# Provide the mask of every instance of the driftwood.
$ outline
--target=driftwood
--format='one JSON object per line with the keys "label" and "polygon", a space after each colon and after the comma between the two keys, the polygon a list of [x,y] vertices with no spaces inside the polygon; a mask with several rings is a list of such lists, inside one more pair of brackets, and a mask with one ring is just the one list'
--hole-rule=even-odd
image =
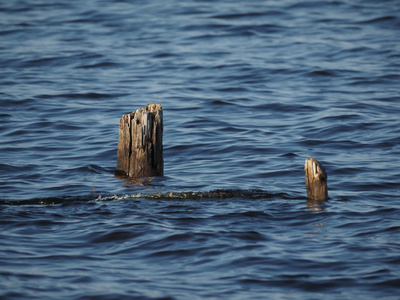
{"label": "driftwood", "polygon": [[310,157],[306,159],[304,168],[305,172],[307,195],[308,199],[313,200],[319,200],[323,201],[328,199],[327,178],[327,174],[324,168],[316,159]]}
{"label": "driftwood", "polygon": [[117,177],[141,178],[145,177],[162,176],[164,164],[163,159],[163,147],[162,143],[163,129],[163,114],[161,104],[153,103],[143,108],[139,108],[137,111],[127,115],[123,115],[120,120],[119,129],[119,138],[117,158],[117,168],[115,172]]}

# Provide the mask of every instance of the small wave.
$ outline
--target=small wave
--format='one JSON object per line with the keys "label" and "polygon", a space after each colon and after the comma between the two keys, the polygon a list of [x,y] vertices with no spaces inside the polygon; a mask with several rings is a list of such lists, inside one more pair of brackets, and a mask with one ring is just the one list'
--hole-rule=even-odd
{"label": "small wave", "polygon": [[7,205],[30,205],[35,204],[39,205],[58,204],[68,202],[108,201],[111,201],[127,199],[144,199],[167,200],[188,200],[211,199],[228,199],[233,198],[256,199],[269,199],[273,198],[292,199],[299,199],[293,197],[286,193],[273,193],[261,190],[232,190],[228,189],[222,190],[216,190],[205,192],[194,192],[190,191],[186,192],[146,193],[141,193],[126,195],[98,196],[94,194],[79,196],[66,196],[58,197],[36,198],[25,200],[0,200],[0,204]]}
{"label": "small wave", "polygon": [[387,22],[391,22],[397,20],[397,17],[395,16],[384,16],[382,17],[372,18],[370,19],[358,22],[358,24],[373,24]]}
{"label": "small wave", "polygon": [[161,53],[157,53],[152,56],[154,58],[163,58],[176,57],[177,55],[173,53],[167,52],[159,52]]}
{"label": "small wave", "polygon": [[237,19],[250,18],[254,18],[270,16],[278,16],[285,15],[285,13],[279,10],[268,10],[270,11],[256,12],[241,13],[233,14],[221,14],[212,16],[211,18],[220,19]]}
{"label": "small wave", "polygon": [[58,94],[44,94],[36,96],[37,98],[44,99],[55,99],[59,98],[76,99],[104,99],[124,96],[127,94],[114,94],[91,92],[87,92],[89,93],[78,93]]}
{"label": "small wave", "polygon": [[307,76],[314,77],[331,77],[336,76],[336,72],[335,72],[331,70],[318,70],[314,71],[307,73]]}
{"label": "small wave", "polygon": [[89,64],[76,67],[79,69],[85,69],[102,68],[108,68],[115,67],[119,66],[119,64],[114,62],[100,62],[102,63]]}

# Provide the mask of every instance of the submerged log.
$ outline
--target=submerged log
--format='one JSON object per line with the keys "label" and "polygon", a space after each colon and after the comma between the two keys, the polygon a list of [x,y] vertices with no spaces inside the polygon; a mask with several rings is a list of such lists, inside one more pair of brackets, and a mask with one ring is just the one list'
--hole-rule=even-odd
{"label": "submerged log", "polygon": [[323,201],[328,199],[327,180],[327,174],[324,168],[316,159],[310,157],[306,159],[305,164],[304,171],[305,169],[305,175],[307,194],[308,199],[312,200],[316,200]]}
{"label": "submerged log", "polygon": [[163,176],[163,147],[162,143],[163,129],[163,116],[161,104],[153,103],[143,108],[139,108],[137,111],[127,115],[123,115],[120,120],[119,129],[119,138],[117,158],[117,168],[114,174],[118,177],[124,177],[137,178],[159,176]]}

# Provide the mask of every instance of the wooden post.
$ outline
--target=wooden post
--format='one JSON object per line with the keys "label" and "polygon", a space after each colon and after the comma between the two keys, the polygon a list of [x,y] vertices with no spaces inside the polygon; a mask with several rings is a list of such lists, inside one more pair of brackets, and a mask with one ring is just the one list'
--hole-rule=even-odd
{"label": "wooden post", "polygon": [[327,174],[324,168],[316,159],[310,157],[306,159],[304,168],[305,172],[307,195],[308,199],[313,200],[319,200],[323,201],[328,199],[327,180]]}
{"label": "wooden post", "polygon": [[163,176],[163,147],[162,143],[163,127],[163,116],[161,104],[153,103],[143,108],[139,108],[137,111],[127,115],[123,115],[120,120],[119,129],[119,138],[117,158],[117,168],[115,174],[118,177],[128,177],[135,178],[159,176]]}

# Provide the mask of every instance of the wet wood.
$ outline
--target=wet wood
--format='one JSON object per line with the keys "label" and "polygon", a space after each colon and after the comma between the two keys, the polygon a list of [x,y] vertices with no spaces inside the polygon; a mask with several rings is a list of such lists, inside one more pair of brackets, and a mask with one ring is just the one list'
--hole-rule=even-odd
{"label": "wet wood", "polygon": [[127,115],[123,115],[120,120],[119,129],[119,138],[117,158],[117,168],[115,173],[117,177],[141,178],[146,177],[162,176],[164,164],[163,159],[163,147],[162,143],[163,129],[163,116],[161,104],[152,103]]}
{"label": "wet wood", "polygon": [[315,159],[311,157],[306,159],[304,170],[305,170],[306,187],[308,199],[313,200],[323,201],[328,199],[327,178],[327,174],[323,166]]}

